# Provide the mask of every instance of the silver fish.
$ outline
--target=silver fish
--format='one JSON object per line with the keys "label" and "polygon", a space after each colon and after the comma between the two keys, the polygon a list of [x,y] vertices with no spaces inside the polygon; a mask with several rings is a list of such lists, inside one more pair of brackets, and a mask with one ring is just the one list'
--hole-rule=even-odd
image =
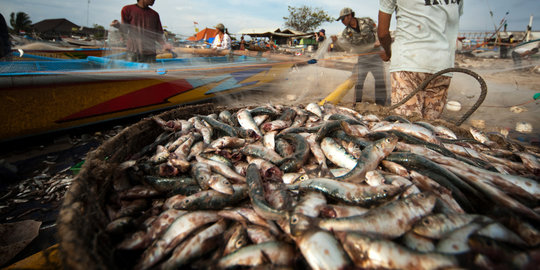
{"label": "silver fish", "polygon": [[342,247],[342,246],[331,233],[323,230],[313,230],[304,233],[295,239],[296,242],[302,254],[312,269],[321,270],[330,270],[334,269],[336,270],[343,269],[349,266],[351,262]]}
{"label": "silver fish", "polygon": [[226,243],[222,255],[225,256],[249,244],[249,239],[246,231],[244,227],[241,223],[236,223],[232,226],[231,226],[225,234],[225,239]]}
{"label": "silver fish", "polygon": [[293,246],[279,241],[272,242],[266,242],[256,245],[252,245],[246,246],[236,251],[221,258],[218,262],[217,266],[220,268],[228,268],[236,266],[248,266],[252,267],[261,265],[267,262],[277,265],[291,265],[296,257],[296,253]]}
{"label": "silver fish", "polygon": [[436,246],[436,251],[447,254],[459,254],[464,253],[470,250],[468,243],[468,237],[483,227],[483,224],[472,222],[468,224],[451,232],[439,241]]}
{"label": "silver fish", "polygon": [[237,112],[237,116],[238,122],[242,128],[246,129],[247,130],[253,130],[258,136],[262,137],[264,136],[255,122],[249,110],[245,109],[242,109]]}
{"label": "silver fish", "polygon": [[414,226],[412,230],[416,233],[422,236],[428,237],[434,239],[441,239],[445,235],[468,224],[472,222],[476,219],[483,219],[483,217],[478,215],[467,214],[453,213],[440,213],[427,216],[423,218],[416,224]]}
{"label": "silver fish", "polygon": [[398,187],[390,185],[382,185],[374,187],[364,184],[360,184],[344,182],[337,180],[325,178],[314,178],[305,180],[296,185],[289,185],[289,188],[293,189],[297,188],[301,191],[318,191],[324,193],[325,195],[348,204],[353,204],[363,206],[374,204],[376,202],[385,201],[390,197],[398,193],[401,189]]}
{"label": "silver fish", "polygon": [[161,265],[161,269],[177,269],[187,263],[192,259],[200,256],[212,249],[213,247],[217,246],[218,242],[212,239],[222,234],[225,230],[227,224],[225,220],[221,220],[203,230],[185,241],[174,249],[170,258]]}
{"label": "silver fish", "polygon": [[340,167],[346,168],[350,170],[356,166],[357,161],[354,157],[347,153],[347,151],[333,139],[329,137],[325,137],[321,143],[321,148],[328,160]]}
{"label": "silver fish", "polygon": [[141,258],[135,267],[135,269],[148,269],[154,265],[163,258],[193,231],[203,225],[208,223],[217,221],[219,217],[215,211],[193,211],[177,218],[169,227],[166,232],[147,249],[146,249]]}
{"label": "silver fish", "polygon": [[413,270],[420,269],[439,269],[450,268],[458,266],[458,262],[453,256],[449,256],[436,253],[421,253],[410,250],[400,245],[388,240],[370,237],[356,232],[336,232],[337,236],[343,244],[345,250],[357,267],[371,269],[409,269]]}
{"label": "silver fish", "polygon": [[432,194],[428,193],[421,193],[412,195],[406,198],[391,202],[385,205],[374,208],[368,212],[360,216],[355,216],[342,218],[324,219],[318,221],[318,225],[323,229],[337,231],[355,231],[380,235],[386,238],[396,238],[402,235],[409,230],[410,230],[415,222],[431,212],[435,204],[436,197]]}
{"label": "silver fish", "polygon": [[440,144],[440,142],[433,133],[429,130],[421,126],[413,124],[401,123],[393,123],[380,126],[371,130],[373,132],[385,131],[396,130],[423,140],[429,142],[436,144]]}

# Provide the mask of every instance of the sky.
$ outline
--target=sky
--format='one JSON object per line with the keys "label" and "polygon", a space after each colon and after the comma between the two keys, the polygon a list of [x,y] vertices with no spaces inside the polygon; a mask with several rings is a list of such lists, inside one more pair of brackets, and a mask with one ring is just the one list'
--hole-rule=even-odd
{"label": "sky", "polygon": [[[344,7],[351,7],[355,12],[357,17],[372,17],[376,22],[378,12],[379,0],[313,0],[307,1],[297,0],[156,0],[152,8],[157,11],[160,15],[163,26],[174,33],[189,36],[195,33],[194,22],[197,22],[200,30],[206,27],[212,28],[219,23],[223,23],[232,35],[245,29],[254,28],[286,29],[283,18],[289,15],[288,6],[297,7],[305,6],[322,9],[329,15],[335,18],[339,17],[339,11]],[[80,26],[92,26],[96,24],[109,28],[109,23],[115,19],[120,20],[120,10],[125,5],[136,3],[137,0],[0,0],[0,12],[4,17],[9,26],[9,15],[13,12],[26,12],[34,24],[44,19],[65,18]],[[460,31],[493,31],[506,15],[508,31],[525,31],[531,15],[535,16],[533,23],[533,31],[540,31],[540,1],[536,0],[464,0],[464,13],[460,22]],[[326,29],[327,35],[341,32],[344,27],[341,22],[324,23],[320,28]],[[489,15],[493,11],[493,18]],[[391,29],[396,24],[392,23]]]}

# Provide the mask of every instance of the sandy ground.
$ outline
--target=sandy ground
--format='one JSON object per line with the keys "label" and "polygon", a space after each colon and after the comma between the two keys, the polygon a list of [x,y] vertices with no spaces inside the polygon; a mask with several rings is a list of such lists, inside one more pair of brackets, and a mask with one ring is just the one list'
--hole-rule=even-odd
{"label": "sandy ground", "polygon": [[[540,100],[534,101],[533,95],[540,92],[540,83],[539,60],[524,60],[522,69],[516,69],[511,59],[485,58],[456,55],[456,66],[474,71],[484,79],[487,85],[487,96],[479,108],[463,123],[462,127],[476,126],[487,132],[496,132],[507,133],[512,137],[526,143],[540,144]],[[309,65],[291,69],[280,82],[271,84],[260,92],[220,99],[221,103],[237,107],[242,106],[270,104],[306,104],[310,102],[318,102],[335,89],[350,76],[352,72],[319,67],[315,65]],[[441,118],[455,123],[473,106],[480,96],[481,90],[479,82],[469,75],[462,73],[455,73],[450,87],[448,101],[457,101],[462,105],[462,109],[456,113],[445,109]],[[364,100],[369,104],[363,104],[369,107],[374,101],[374,80],[370,73],[365,81]],[[523,133],[515,130],[518,123],[532,126],[532,132]],[[355,100],[351,89],[341,100],[341,104],[347,104]],[[387,77],[387,86],[391,85]],[[389,100],[390,89],[387,94]]]}

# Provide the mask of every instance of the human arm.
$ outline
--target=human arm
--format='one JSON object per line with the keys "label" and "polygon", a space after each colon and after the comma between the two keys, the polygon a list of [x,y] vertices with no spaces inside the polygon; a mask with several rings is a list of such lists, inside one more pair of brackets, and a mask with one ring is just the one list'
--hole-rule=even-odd
{"label": "human arm", "polygon": [[391,46],[392,40],[389,29],[391,20],[392,14],[385,13],[379,10],[378,20],[378,24],[377,33],[380,44],[383,48],[385,52],[380,55],[383,61],[389,61],[391,57],[392,52],[391,51]]}

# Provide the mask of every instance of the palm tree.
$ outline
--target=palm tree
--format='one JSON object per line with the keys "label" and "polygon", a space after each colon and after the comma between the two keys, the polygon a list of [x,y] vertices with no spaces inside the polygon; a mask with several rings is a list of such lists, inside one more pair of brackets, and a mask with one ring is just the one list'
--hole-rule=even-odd
{"label": "palm tree", "polygon": [[31,28],[32,21],[30,20],[29,15],[23,12],[18,12],[16,15],[13,11],[10,15],[10,23],[15,33],[19,33],[21,30],[24,31],[29,31]]}

